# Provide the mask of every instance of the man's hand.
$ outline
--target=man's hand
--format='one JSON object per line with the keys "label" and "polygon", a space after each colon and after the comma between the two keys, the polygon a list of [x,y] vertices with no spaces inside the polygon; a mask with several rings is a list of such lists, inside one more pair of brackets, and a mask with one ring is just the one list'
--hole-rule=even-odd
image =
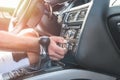
{"label": "man's hand", "polygon": [[55,60],[59,60],[63,58],[64,58],[64,56],[67,51],[67,49],[61,47],[57,44],[63,44],[68,42],[64,39],[65,38],[55,36],[51,36],[50,39],[50,44],[48,50],[50,58],[50,59]]}

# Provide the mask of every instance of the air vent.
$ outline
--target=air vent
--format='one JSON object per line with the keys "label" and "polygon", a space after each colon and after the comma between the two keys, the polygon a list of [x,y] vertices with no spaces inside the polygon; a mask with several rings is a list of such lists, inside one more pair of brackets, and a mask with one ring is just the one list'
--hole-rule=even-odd
{"label": "air vent", "polygon": [[75,22],[76,20],[77,15],[78,11],[72,11],[74,12],[70,12],[67,19],[67,22]]}
{"label": "air vent", "polygon": [[77,17],[77,21],[80,21],[84,19],[87,11],[87,8],[85,9],[80,10],[79,15]]}

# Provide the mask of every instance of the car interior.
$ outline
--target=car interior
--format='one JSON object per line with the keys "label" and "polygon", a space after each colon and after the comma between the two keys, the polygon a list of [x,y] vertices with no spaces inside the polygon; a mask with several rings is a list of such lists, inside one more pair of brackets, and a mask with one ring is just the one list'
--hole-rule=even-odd
{"label": "car interior", "polygon": [[[33,28],[40,33],[39,36],[43,35],[50,36],[55,35],[64,37],[68,42],[68,43],[64,45],[60,44],[59,45],[68,49],[67,53],[63,59],[59,61],[53,61],[49,59],[48,60],[49,56],[43,59],[43,61],[37,69],[32,69],[27,66],[24,66],[9,72],[5,73],[2,74],[3,80],[119,80],[120,78],[120,24],[120,1],[118,0],[63,0],[63,2],[58,2],[61,0],[56,0],[56,2],[53,1],[55,0],[45,0],[46,2],[42,0],[20,0],[19,5],[12,12],[8,12],[12,15],[11,16],[6,24],[7,28],[4,28],[4,30],[8,30],[10,32],[16,33],[25,28]],[[17,26],[21,24],[21,22],[24,27]],[[48,2],[51,1],[52,5]],[[47,48],[47,46],[43,45],[44,46]]]}

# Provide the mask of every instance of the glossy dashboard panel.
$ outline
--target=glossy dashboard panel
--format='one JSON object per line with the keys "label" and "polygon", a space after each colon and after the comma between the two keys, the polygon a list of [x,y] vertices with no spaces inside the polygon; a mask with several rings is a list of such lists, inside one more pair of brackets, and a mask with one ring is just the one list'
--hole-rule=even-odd
{"label": "glossy dashboard panel", "polygon": [[84,7],[86,8],[79,9],[74,11],[72,11],[65,13],[67,16],[65,20],[65,22],[69,23],[74,22],[79,22],[84,20],[87,10],[88,7]]}
{"label": "glossy dashboard panel", "polygon": [[68,44],[65,46],[63,47],[67,47],[67,48],[70,52],[71,50],[73,54],[74,53],[77,51],[78,46],[82,31],[82,29],[84,26],[84,24],[86,20],[88,12],[90,8],[91,2],[87,3],[83,5],[72,8],[70,10],[63,13],[64,17],[64,20],[62,24],[61,36],[65,38],[67,41],[68,39]]}

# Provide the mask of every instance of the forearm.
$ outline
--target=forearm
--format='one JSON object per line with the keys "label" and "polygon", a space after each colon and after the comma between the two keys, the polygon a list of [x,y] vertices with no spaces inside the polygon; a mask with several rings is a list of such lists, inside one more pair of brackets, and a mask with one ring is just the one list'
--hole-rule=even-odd
{"label": "forearm", "polygon": [[0,31],[0,48],[1,50],[12,51],[17,51],[32,52],[39,52],[39,39],[38,38],[24,37],[19,37],[13,34],[8,33],[3,31]]}

